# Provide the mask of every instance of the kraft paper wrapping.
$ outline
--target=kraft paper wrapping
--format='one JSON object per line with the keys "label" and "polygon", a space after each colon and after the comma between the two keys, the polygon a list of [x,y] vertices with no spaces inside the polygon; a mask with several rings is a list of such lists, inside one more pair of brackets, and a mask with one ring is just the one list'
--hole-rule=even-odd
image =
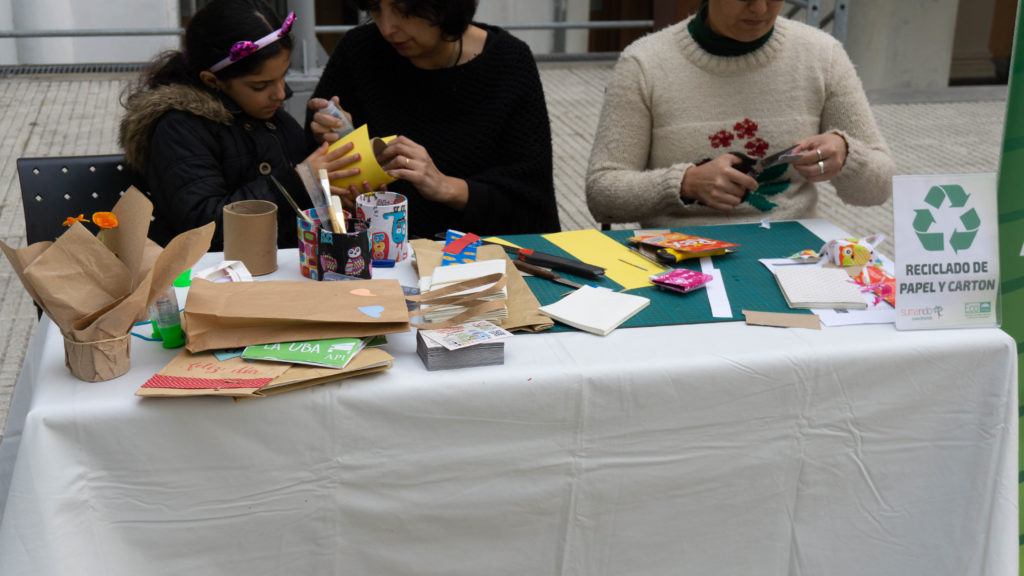
{"label": "kraft paper wrapping", "polygon": [[[238,357],[221,362],[210,351],[194,354],[183,349],[168,365],[136,391],[137,396],[148,397],[222,396],[233,397],[237,401],[268,396],[390,369],[394,357],[379,348],[366,348],[355,356],[345,368],[339,369],[308,365],[268,362],[249,362]],[[230,374],[231,385],[224,387],[225,374]],[[193,373],[192,367],[198,365],[201,369]]]}
{"label": "kraft paper wrapping", "polygon": [[264,200],[242,200],[226,205],[223,210],[224,260],[241,260],[253,276],[269,274],[277,269],[277,204]]}
{"label": "kraft paper wrapping", "polygon": [[357,189],[362,190],[362,182],[366,180],[375,191],[382,186],[396,180],[387,174],[377,161],[377,157],[385,145],[396,137],[390,136],[370,139],[367,125],[364,124],[330,145],[328,150],[332,151],[350,142],[354,142],[354,149],[345,155],[360,154],[360,161],[346,168],[360,168],[360,173],[350,177],[332,180],[331,185],[346,189],[351,185],[355,185]]}
{"label": "kraft paper wrapping", "polygon": [[409,331],[410,326],[404,291],[396,279],[356,280],[341,282],[278,281],[216,283],[195,278],[190,289],[184,312],[184,328],[187,338],[186,348],[192,353],[215,349],[240,347],[267,343],[347,337],[362,337]]}
{"label": "kraft paper wrapping", "polygon": [[128,334],[137,319],[148,317],[147,309],[176,277],[196,263],[209,248],[214,231],[214,223],[180,234],[162,249],[147,238],[153,204],[140,192],[132,186],[112,209],[118,220],[118,226],[94,236],[80,223],[75,223],[54,242],[41,242],[15,250],[0,241],[0,247],[28,292],[59,328],[65,340],[65,362],[72,374],[81,380],[93,382],[111,379],[125,373],[130,367]]}
{"label": "kraft paper wrapping", "polygon": [[[518,270],[500,246],[483,245],[478,248],[477,255],[478,260],[502,259],[506,260],[507,296],[508,317],[497,324],[511,332],[517,331],[540,332],[551,328],[554,324],[553,320],[537,311],[540,304]],[[411,243],[416,258],[415,263],[420,277],[431,275],[434,268],[441,265],[441,254],[442,246],[438,242],[427,239],[414,239]]]}

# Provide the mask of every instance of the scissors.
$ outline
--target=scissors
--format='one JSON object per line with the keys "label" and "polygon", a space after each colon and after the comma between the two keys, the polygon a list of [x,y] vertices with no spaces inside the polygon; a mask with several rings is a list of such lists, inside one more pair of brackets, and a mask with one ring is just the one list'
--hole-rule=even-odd
{"label": "scissors", "polygon": [[[733,166],[737,170],[746,174],[756,179],[761,173],[768,169],[777,165],[791,163],[802,157],[801,153],[792,153],[798,146],[792,146],[773,155],[761,158],[754,158],[739,152],[730,152],[730,154],[739,158],[741,162]],[[741,201],[745,201],[749,198],[750,190],[746,190],[744,195]]]}

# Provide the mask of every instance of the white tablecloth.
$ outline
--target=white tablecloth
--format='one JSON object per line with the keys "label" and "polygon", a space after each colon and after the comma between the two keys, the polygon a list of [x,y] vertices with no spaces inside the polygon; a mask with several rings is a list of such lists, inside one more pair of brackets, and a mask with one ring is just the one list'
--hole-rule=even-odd
{"label": "white tablecloth", "polygon": [[517,335],[506,344],[506,365],[427,373],[417,356],[412,333],[389,336],[395,366],[384,373],[239,403],[224,398],[140,399],[132,393],[176,353],[135,340],[130,373],[102,384],[76,381],[63,365],[61,338],[45,319],[33,337],[0,450],[0,501],[7,495],[0,522],[0,574],[54,575],[261,574],[615,575],[635,574],[884,575],[1017,575],[1017,372],[1015,342],[997,329],[897,332],[890,324],[812,330],[745,326],[741,322],[617,330],[605,338],[580,332]]}

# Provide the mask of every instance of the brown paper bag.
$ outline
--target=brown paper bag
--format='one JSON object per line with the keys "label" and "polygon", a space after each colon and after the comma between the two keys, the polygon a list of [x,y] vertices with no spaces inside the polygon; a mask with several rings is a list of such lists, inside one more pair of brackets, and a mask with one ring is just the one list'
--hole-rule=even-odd
{"label": "brown paper bag", "polygon": [[[498,325],[509,331],[520,331],[539,332],[551,328],[554,324],[552,319],[537,312],[540,304],[518,270],[500,246],[483,244],[477,249],[477,260],[502,259],[506,260],[507,304],[509,316]],[[416,267],[420,277],[431,275],[434,268],[441,264],[441,243],[427,239],[415,239],[411,243],[416,256]]]}
{"label": "brown paper bag", "polygon": [[408,331],[410,326],[403,290],[397,280],[358,280],[341,282],[275,281],[236,283],[215,283],[203,280],[193,280],[184,311],[184,329],[187,339],[187,349],[192,352],[280,342],[347,337],[362,337]]}
{"label": "brown paper bag", "polygon": [[72,374],[85,381],[107,380],[125,373],[130,367],[128,333],[137,319],[146,318],[148,306],[183,272],[196,263],[209,248],[214,229],[213,223],[181,234],[162,249],[146,237],[153,209],[149,200],[133,186],[124,194],[112,210],[118,219],[118,227],[105,230],[94,236],[78,222],[53,242],[40,242],[16,251],[0,241],[0,246],[28,292],[59,328],[65,340],[65,361]]}
{"label": "brown paper bag", "polygon": [[135,392],[137,396],[148,397],[227,396],[239,400],[266,396],[389,369],[393,359],[387,352],[378,348],[368,348],[361,351],[342,369],[273,362],[249,362],[237,357],[219,362],[212,352],[203,352],[196,354],[183,350],[166,366]]}

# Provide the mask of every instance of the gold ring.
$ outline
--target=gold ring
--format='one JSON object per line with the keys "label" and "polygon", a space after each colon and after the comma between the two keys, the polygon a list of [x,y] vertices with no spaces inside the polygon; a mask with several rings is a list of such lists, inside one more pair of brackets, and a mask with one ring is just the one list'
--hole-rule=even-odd
{"label": "gold ring", "polygon": [[823,160],[822,154],[820,149],[816,149],[817,156],[819,160],[819,162]]}
{"label": "gold ring", "polygon": [[408,166],[410,162],[410,159],[407,157],[404,158],[405,162],[405,165]]}
{"label": "gold ring", "polygon": [[824,163],[823,161],[818,161],[817,165],[818,164],[821,174],[825,174],[825,170]]}

